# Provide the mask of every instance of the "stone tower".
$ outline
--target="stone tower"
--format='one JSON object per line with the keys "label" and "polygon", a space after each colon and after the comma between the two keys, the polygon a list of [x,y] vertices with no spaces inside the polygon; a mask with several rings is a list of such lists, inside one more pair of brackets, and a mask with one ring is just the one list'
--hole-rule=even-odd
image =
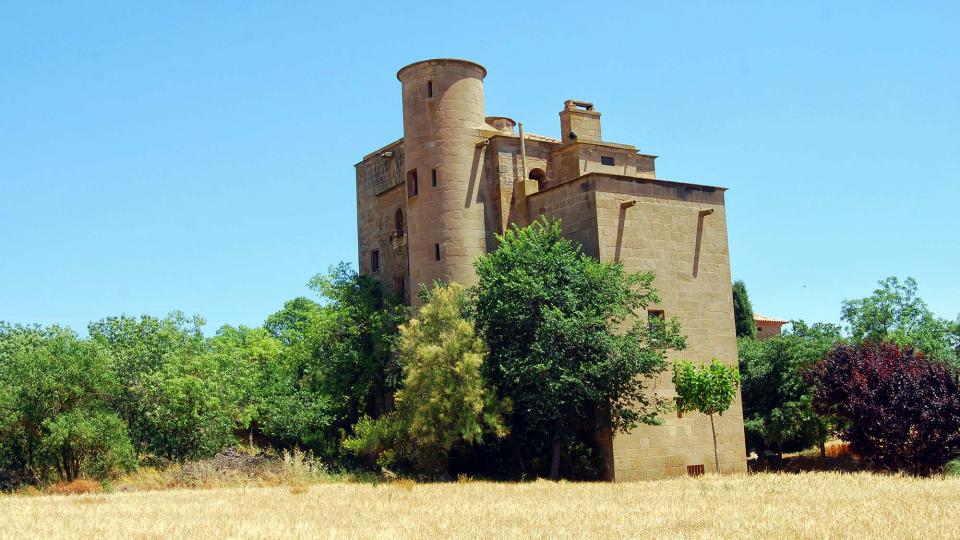
{"label": "stone tower", "polygon": [[406,183],[410,297],[413,303],[417,304],[417,286],[439,280],[472,284],[477,280],[472,265],[475,258],[486,251],[486,233],[481,189],[483,168],[483,129],[490,129],[484,122],[483,80],[486,74],[485,68],[473,62],[453,59],[432,59],[414,63],[400,69],[396,75],[402,84],[404,163]]}
{"label": "stone tower", "polygon": [[[409,64],[396,74],[402,85],[403,136],[365,155],[356,166],[359,272],[379,282],[385,292],[416,306],[418,287],[440,279],[474,285],[477,279],[472,264],[476,258],[496,248],[496,237],[512,225],[525,226],[542,216],[560,221],[564,236],[581,245],[584,253],[600,260],[621,263],[628,272],[652,271],[662,300],[637,316],[648,321],[678,318],[687,337],[687,349],[668,358],[715,359],[736,367],[738,360],[734,323],[724,187],[657,177],[654,155],[602,138],[601,114],[590,101],[567,100],[560,111],[560,138],[530,133],[506,116],[485,116],[483,82],[487,70],[472,61],[435,59]],[[715,467],[711,420],[703,414],[663,415],[661,426],[642,425],[627,433],[613,433],[601,426],[580,436],[590,441],[605,461],[605,478],[620,481],[700,474]],[[722,472],[746,472],[746,455],[740,395],[729,411],[714,421]],[[650,392],[668,401],[676,395],[668,370],[646,386]]]}

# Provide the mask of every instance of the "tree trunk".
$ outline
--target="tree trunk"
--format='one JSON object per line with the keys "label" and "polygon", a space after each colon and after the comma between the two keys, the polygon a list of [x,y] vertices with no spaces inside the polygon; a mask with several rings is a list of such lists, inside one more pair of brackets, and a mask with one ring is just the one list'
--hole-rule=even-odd
{"label": "tree trunk", "polygon": [[550,473],[550,479],[556,481],[560,479],[560,475],[561,442],[558,437],[553,441],[552,448],[552,457]]}
{"label": "tree trunk", "polygon": [[522,475],[522,478],[526,478],[528,474],[527,468],[519,445],[515,439],[512,440],[513,451]]}
{"label": "tree trunk", "polygon": [[708,415],[710,418],[714,449],[716,465],[716,471],[719,475],[721,473],[721,469],[719,459],[719,455],[718,451],[716,434],[714,421],[713,414]]}
{"label": "tree trunk", "polygon": [[826,456],[825,441],[820,441],[819,444],[820,454],[821,458],[826,458]]}

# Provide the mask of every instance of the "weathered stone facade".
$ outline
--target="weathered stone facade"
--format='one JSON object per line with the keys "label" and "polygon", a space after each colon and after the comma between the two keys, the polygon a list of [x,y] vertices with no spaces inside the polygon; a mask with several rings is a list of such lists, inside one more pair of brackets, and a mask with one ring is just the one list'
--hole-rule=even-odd
{"label": "weathered stone facade", "polygon": [[[464,60],[439,59],[414,63],[397,73],[403,87],[404,137],[364,157],[356,166],[360,272],[378,279],[387,291],[398,292],[415,304],[417,285],[439,279],[474,284],[473,259],[495,247],[495,237],[513,222],[523,226],[543,215],[560,218],[565,235],[581,244],[585,252],[600,259],[621,262],[630,271],[654,271],[663,303],[650,308],[680,319],[689,347],[675,357],[707,361],[714,358],[736,366],[737,357],[723,188],[656,179],[654,156],[640,153],[632,146],[601,141],[600,113],[589,103],[567,100],[561,113],[561,140],[525,133],[522,142],[515,123],[507,117],[484,117],[482,82],[486,69]],[[709,419],[701,414],[666,417],[662,426],[645,426],[610,440],[612,478],[619,481],[660,478],[713,469],[714,459]],[[716,420],[723,473],[746,471],[742,412],[739,397],[730,410]],[[657,394],[670,399],[674,392],[669,372],[654,384]]]}

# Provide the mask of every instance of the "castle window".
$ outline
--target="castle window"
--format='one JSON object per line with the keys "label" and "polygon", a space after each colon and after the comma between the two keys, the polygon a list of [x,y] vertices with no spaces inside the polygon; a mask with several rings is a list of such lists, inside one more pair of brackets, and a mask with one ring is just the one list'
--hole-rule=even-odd
{"label": "castle window", "polygon": [[544,170],[539,168],[534,168],[529,172],[528,177],[529,179],[537,181],[539,187],[543,187],[543,185],[546,180],[546,174]]}
{"label": "castle window", "polygon": [[433,88],[432,81],[428,81],[427,84],[427,97],[433,97]]}
{"label": "castle window", "polygon": [[663,328],[665,317],[663,310],[648,310],[648,328],[651,332],[656,329]]}
{"label": "castle window", "polygon": [[379,250],[372,250],[370,253],[370,258],[371,268],[372,272],[380,272],[380,255]]}
{"label": "castle window", "polygon": [[612,156],[601,156],[601,163],[602,165],[613,166],[615,165],[615,158]]}
{"label": "castle window", "polygon": [[418,192],[418,185],[417,170],[415,169],[407,172],[407,187],[408,197],[413,197],[417,196]]}
{"label": "castle window", "polygon": [[432,175],[431,182],[432,180],[432,186],[435,187],[437,186],[437,173],[436,169],[432,169],[431,171]]}
{"label": "castle window", "polygon": [[405,223],[404,216],[402,210],[398,208],[395,214],[395,238],[402,238],[405,234]]}
{"label": "castle window", "polygon": [[440,244],[436,242],[435,247],[435,260],[440,262],[441,258],[441,251]]}

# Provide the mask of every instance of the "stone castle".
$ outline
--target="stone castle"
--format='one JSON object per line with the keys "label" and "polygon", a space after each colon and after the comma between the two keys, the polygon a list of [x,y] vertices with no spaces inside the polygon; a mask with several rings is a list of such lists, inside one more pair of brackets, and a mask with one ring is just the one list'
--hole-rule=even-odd
{"label": "stone castle", "polygon": [[[485,114],[483,87],[486,69],[475,62],[455,59],[430,59],[410,64],[396,73],[402,87],[403,137],[368,154],[356,166],[357,205],[360,272],[381,282],[386,292],[394,292],[415,303],[419,285],[439,280],[475,284],[474,259],[496,247],[496,236],[512,224],[526,225],[544,215],[560,219],[565,236],[581,244],[584,252],[599,259],[623,263],[628,271],[654,271],[662,303],[649,309],[647,317],[679,317],[689,346],[675,357],[705,361],[715,358],[735,366],[738,360],[734,322],[723,188],[656,178],[653,155],[641,153],[634,146],[602,140],[600,114],[590,102],[566,101],[560,114],[560,139],[527,133],[510,118]],[[715,468],[710,422],[703,414],[672,414],[659,426],[643,426],[628,434],[617,434],[605,440],[610,480],[622,481],[695,474]],[[746,471],[742,410],[739,396],[730,410],[717,419],[716,427],[723,473]],[[669,370],[653,385],[658,395],[670,398],[674,393]]]}

